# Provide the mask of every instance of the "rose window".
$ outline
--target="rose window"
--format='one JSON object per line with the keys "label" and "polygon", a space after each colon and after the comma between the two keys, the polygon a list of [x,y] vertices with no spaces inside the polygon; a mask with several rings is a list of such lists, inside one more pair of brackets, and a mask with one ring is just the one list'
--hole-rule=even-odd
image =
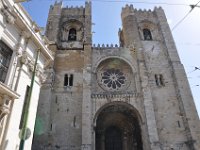
{"label": "rose window", "polygon": [[103,71],[102,80],[103,84],[109,88],[116,89],[118,89],[122,87],[125,83],[125,77],[123,73],[118,69],[113,69],[113,68],[111,69],[107,69],[104,73]]}
{"label": "rose window", "polygon": [[105,68],[101,70],[98,75],[98,80],[101,87],[106,90],[113,91],[118,91],[124,89],[128,84],[127,80],[128,76],[127,74],[124,74],[122,70],[117,68],[118,69],[112,68]]}

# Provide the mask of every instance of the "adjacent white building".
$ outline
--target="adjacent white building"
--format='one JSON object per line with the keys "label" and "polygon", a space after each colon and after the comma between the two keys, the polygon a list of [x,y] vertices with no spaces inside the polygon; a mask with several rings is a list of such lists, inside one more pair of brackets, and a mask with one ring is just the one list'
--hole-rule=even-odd
{"label": "adjacent white building", "polygon": [[[32,21],[30,17],[24,9],[20,4],[12,0],[1,0],[0,3],[0,150],[12,150],[19,149],[21,131],[26,121],[25,117],[27,106],[27,101],[28,89],[30,92],[31,80],[34,74],[33,73],[35,61],[37,63],[36,68],[32,91],[32,95],[30,99],[30,104],[26,127],[30,129],[27,134],[27,138],[24,149],[31,149],[32,140],[34,127],[39,95],[40,91],[41,83],[45,80],[45,76],[43,74],[45,66],[46,68],[52,62],[53,58],[51,53],[48,48],[49,41],[41,34],[39,29],[37,25]],[[36,61],[36,56],[39,56],[37,62]]]}

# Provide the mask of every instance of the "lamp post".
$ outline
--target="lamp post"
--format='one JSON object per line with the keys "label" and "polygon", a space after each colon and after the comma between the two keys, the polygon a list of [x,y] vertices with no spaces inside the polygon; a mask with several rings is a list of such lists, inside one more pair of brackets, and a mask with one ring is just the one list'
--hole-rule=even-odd
{"label": "lamp post", "polygon": [[29,114],[29,111],[31,99],[32,92],[35,78],[37,63],[39,57],[40,51],[41,50],[37,50],[36,59],[34,64],[34,68],[33,72],[30,86],[30,90],[28,91],[28,95],[26,101],[27,101],[27,105],[25,107],[25,112],[23,120],[24,120],[22,128],[20,132],[20,140],[21,138],[20,143],[19,150],[24,150],[25,141],[28,137],[27,136],[29,131],[30,134],[30,130],[28,130],[27,126]]}

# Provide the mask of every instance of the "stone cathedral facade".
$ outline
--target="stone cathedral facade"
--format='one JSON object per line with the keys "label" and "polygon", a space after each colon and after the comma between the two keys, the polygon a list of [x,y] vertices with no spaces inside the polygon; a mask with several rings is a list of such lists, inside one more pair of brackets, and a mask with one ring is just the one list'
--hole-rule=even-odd
{"label": "stone cathedral facade", "polygon": [[200,135],[199,120],[183,66],[180,61],[171,32],[162,8],[157,8],[148,11],[134,9],[132,5],[122,8],[121,16],[122,22],[122,29],[119,30],[119,45],[92,45],[92,23],[91,2],[86,2],[84,7],[63,7],[61,2],[57,2],[50,7],[46,31],[46,35],[51,42],[50,48],[54,53],[55,60],[46,71],[48,78],[42,87],[39,102],[32,149],[35,150],[54,150],[58,149],[63,150],[200,150]]}

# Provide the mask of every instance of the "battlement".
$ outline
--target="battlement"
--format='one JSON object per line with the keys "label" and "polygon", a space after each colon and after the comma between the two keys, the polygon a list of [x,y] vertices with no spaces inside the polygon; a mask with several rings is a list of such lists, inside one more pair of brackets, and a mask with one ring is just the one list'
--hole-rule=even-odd
{"label": "battlement", "polygon": [[157,7],[154,7],[154,11],[159,10],[163,10],[161,6]]}
{"label": "battlement", "polygon": [[153,10],[149,9],[148,10],[146,9],[134,9],[134,12],[137,13],[142,13],[146,14],[150,13],[148,14],[153,13],[157,10],[162,10],[162,7],[154,7],[154,9]]}
{"label": "battlement", "polygon": [[134,9],[132,3],[129,7],[128,3],[125,7],[122,7],[122,13],[125,13],[134,11]]}
{"label": "battlement", "polygon": [[76,7],[72,6],[67,6],[63,8],[70,9],[79,9],[77,10],[81,9],[81,10],[85,8],[82,6],[74,6]]}
{"label": "battlement", "polygon": [[59,12],[64,11],[66,13],[71,13],[69,14],[73,13],[73,15],[75,14],[80,15],[81,12],[83,14],[85,10],[86,9],[91,7],[91,3],[90,1],[86,1],[85,4],[85,6],[64,6],[62,2],[63,1],[55,1],[54,5],[51,5],[50,7],[50,11],[48,11],[52,14],[59,14]]}
{"label": "battlement", "polygon": [[134,15],[134,9],[132,3],[129,7],[128,3],[126,6],[122,8],[121,17],[123,18],[130,15]]}
{"label": "battlement", "polygon": [[150,9],[146,10],[148,9],[142,9],[144,10],[140,9],[137,9],[139,10],[135,9],[135,12],[140,13],[150,13],[154,12]]}
{"label": "battlement", "polygon": [[113,49],[121,47],[117,44],[100,44],[102,45],[98,44],[96,46],[94,43],[92,47],[96,49]]}
{"label": "battlement", "polygon": [[70,15],[68,14],[73,15],[83,15],[84,13],[85,8],[82,6],[78,7],[80,6],[74,6],[76,7],[71,6],[67,6],[63,8],[62,9],[62,13],[66,14]]}
{"label": "battlement", "polygon": [[154,9],[153,10],[149,9],[148,10],[146,9],[136,9],[132,6],[134,5],[126,5],[126,6],[122,8],[122,13],[121,11],[122,20],[124,17],[128,17],[127,16],[136,14],[143,15],[150,15],[156,12],[156,11],[163,10],[162,7],[154,7]]}

